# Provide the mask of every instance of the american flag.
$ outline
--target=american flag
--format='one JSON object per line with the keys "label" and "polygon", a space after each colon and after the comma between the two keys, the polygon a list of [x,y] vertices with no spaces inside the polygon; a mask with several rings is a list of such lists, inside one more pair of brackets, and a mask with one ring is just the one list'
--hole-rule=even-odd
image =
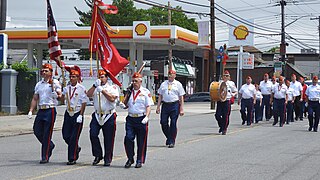
{"label": "american flag", "polygon": [[49,0],[47,0],[47,17],[48,35],[48,42],[50,58],[52,60],[56,60],[56,57],[60,56],[62,54],[60,45],[58,41],[58,35],[56,27],[56,24],[53,15],[52,9]]}

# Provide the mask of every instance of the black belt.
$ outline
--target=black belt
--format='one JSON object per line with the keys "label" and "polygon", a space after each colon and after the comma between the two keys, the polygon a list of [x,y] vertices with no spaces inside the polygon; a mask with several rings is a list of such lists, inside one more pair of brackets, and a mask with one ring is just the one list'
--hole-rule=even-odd
{"label": "black belt", "polygon": [[164,101],[161,103],[166,104],[174,104],[179,102],[179,100],[172,102],[164,102]]}
{"label": "black belt", "polygon": [[279,98],[281,99],[275,98],[273,99],[280,100],[285,100],[285,98]]}

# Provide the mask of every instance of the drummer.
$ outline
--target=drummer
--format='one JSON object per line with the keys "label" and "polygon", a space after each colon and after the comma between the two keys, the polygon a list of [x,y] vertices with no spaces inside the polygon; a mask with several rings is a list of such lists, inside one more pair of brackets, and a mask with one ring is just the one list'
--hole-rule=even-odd
{"label": "drummer", "polygon": [[231,103],[230,99],[234,99],[234,98],[237,94],[237,87],[236,87],[234,82],[230,80],[230,75],[229,71],[225,70],[223,75],[222,82],[225,82],[227,86],[227,97],[226,101],[218,101],[217,103],[217,107],[215,117],[218,123],[219,127],[219,133],[222,133],[222,135],[226,135],[227,130],[229,123],[229,118],[231,110]]}

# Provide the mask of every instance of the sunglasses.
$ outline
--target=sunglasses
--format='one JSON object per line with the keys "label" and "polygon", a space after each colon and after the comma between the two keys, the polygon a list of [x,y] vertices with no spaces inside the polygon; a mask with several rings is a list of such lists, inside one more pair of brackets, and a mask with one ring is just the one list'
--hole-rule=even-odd
{"label": "sunglasses", "polygon": [[41,70],[41,72],[49,72],[49,70]]}
{"label": "sunglasses", "polygon": [[103,78],[107,77],[103,75],[98,78]]}
{"label": "sunglasses", "polygon": [[78,77],[74,75],[72,75],[68,77],[72,78],[76,78]]}
{"label": "sunglasses", "polygon": [[140,82],[137,80],[132,80],[133,84],[134,83]]}

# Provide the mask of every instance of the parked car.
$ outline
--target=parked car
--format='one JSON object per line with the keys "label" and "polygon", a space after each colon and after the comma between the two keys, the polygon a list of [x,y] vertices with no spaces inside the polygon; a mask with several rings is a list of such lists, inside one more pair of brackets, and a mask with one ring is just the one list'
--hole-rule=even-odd
{"label": "parked car", "polygon": [[211,101],[210,94],[209,92],[199,92],[195,93],[189,96],[186,96],[185,101],[186,102],[209,102]]}

